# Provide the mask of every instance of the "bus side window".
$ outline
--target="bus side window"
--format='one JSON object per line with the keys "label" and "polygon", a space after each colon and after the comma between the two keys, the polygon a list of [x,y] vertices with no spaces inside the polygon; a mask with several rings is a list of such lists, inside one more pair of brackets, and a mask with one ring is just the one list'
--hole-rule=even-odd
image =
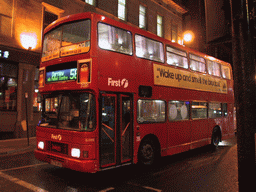
{"label": "bus side window", "polygon": [[230,72],[230,68],[227,66],[221,65],[221,67],[222,77],[226,79],[231,79]]}
{"label": "bus side window", "polygon": [[192,102],[192,119],[198,119],[207,118],[207,103],[205,102]]}
{"label": "bus side window", "polygon": [[166,49],[167,63],[170,65],[176,66],[188,69],[188,65],[187,54],[185,51],[183,51],[167,46]]}
{"label": "bus side window", "polygon": [[207,59],[207,63],[208,73],[211,75],[220,77],[221,76],[220,67],[219,63],[208,60]]}
{"label": "bus side window", "polygon": [[205,59],[201,57],[191,54],[189,55],[190,59],[190,68],[191,70],[205,73],[206,72],[206,68]]}
{"label": "bus side window", "polygon": [[164,57],[163,44],[160,42],[144,37],[140,35],[135,35],[135,39],[136,55],[138,57],[147,59],[159,62],[164,62]]}
{"label": "bus side window", "polygon": [[132,35],[130,31],[127,31],[123,29],[117,28],[113,26],[108,25],[103,23],[99,23],[98,26],[98,44],[100,48],[108,50],[122,53],[130,55],[132,55]]}
{"label": "bus side window", "polygon": [[209,103],[208,114],[209,118],[214,118],[221,117],[222,115],[221,103]]}
{"label": "bus side window", "polygon": [[165,101],[159,100],[138,100],[138,106],[137,121],[140,123],[146,123],[155,122],[153,123],[160,122],[165,122],[165,115],[166,105]]}
{"label": "bus side window", "polygon": [[189,118],[189,102],[187,101],[169,101],[168,109],[168,113],[169,121],[188,120]]}
{"label": "bus side window", "polygon": [[223,116],[227,116],[228,114],[228,112],[227,103],[222,103],[222,108]]}

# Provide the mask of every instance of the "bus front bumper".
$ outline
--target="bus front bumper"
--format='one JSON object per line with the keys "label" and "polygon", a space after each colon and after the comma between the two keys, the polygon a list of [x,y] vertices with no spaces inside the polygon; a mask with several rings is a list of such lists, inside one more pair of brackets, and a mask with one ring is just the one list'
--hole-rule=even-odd
{"label": "bus front bumper", "polygon": [[65,157],[54,154],[39,150],[36,149],[34,152],[36,158],[41,161],[49,163],[49,164],[57,166],[71,169],[76,171],[92,173],[99,171],[98,164],[96,160],[84,160],[76,159],[68,157]]}

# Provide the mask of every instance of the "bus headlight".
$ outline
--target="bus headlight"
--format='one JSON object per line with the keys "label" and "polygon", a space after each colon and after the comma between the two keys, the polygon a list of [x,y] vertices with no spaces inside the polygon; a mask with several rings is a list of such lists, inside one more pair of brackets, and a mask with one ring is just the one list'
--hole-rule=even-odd
{"label": "bus headlight", "polygon": [[71,151],[71,156],[77,158],[81,157],[80,156],[80,149],[76,148],[72,148]]}
{"label": "bus headlight", "polygon": [[39,141],[38,144],[38,149],[44,150],[44,142],[43,141]]}

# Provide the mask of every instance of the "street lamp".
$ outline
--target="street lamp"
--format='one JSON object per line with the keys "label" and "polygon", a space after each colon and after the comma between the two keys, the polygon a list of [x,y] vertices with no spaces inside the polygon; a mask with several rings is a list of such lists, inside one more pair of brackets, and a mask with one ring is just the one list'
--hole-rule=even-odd
{"label": "street lamp", "polygon": [[188,30],[184,32],[183,35],[183,39],[186,43],[190,43],[194,40],[194,36],[195,37],[193,32],[189,30]]}
{"label": "street lamp", "polygon": [[26,50],[30,50],[35,48],[37,44],[37,37],[35,33],[30,33],[24,32],[20,34],[20,40],[22,45]]}

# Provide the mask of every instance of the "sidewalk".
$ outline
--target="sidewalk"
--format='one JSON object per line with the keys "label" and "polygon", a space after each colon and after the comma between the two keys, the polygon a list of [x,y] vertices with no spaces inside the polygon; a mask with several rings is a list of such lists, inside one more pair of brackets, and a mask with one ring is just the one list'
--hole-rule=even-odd
{"label": "sidewalk", "polygon": [[17,154],[23,152],[32,151],[36,149],[36,137],[32,137],[30,138],[29,139],[29,146],[28,144],[28,140],[27,138],[15,139],[4,140],[0,140],[0,156],[4,155],[13,154]]}

